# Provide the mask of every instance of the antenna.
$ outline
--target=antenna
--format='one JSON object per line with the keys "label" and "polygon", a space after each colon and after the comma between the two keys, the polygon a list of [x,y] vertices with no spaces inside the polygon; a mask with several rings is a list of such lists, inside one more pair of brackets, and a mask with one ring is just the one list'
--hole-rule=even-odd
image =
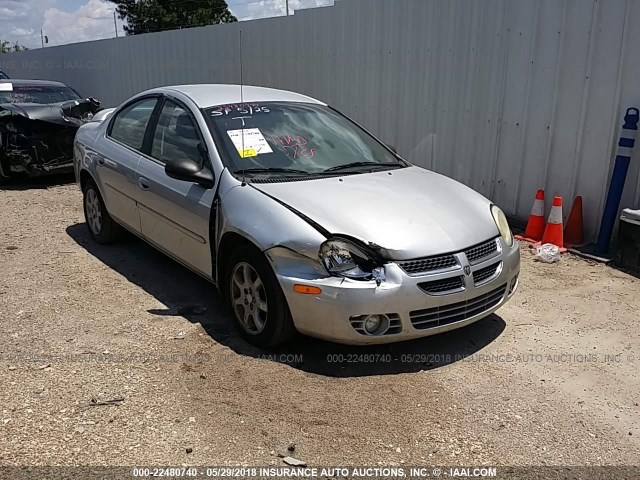
{"label": "antenna", "polygon": [[240,30],[239,33],[240,55],[240,87],[241,103],[244,103],[243,98],[243,83],[244,85],[243,78],[243,49],[242,34],[242,30]]}
{"label": "antenna", "polygon": [[[245,104],[244,103],[243,89],[244,85],[243,74],[243,51],[242,32],[242,28],[239,31],[240,64],[240,89],[241,105]],[[244,127],[245,123],[243,118],[242,120],[242,127],[241,131],[242,145],[241,159],[243,168],[242,169],[242,184],[245,185],[245,165],[243,160],[245,156],[245,146]]]}

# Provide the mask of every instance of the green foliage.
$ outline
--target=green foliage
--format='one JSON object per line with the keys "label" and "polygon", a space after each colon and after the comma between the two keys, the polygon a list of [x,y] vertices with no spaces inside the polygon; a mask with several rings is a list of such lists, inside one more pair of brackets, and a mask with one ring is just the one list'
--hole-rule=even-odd
{"label": "green foliage", "polygon": [[21,45],[17,42],[12,43],[7,41],[1,40],[0,41],[0,54],[5,53],[19,52],[20,51],[28,50],[28,48],[22,45]]}
{"label": "green foliage", "polygon": [[123,27],[127,35],[133,35],[173,29],[187,28],[191,27],[215,24],[237,22],[236,18],[229,10],[225,0],[108,0],[117,5],[116,10],[120,18],[128,23]]}

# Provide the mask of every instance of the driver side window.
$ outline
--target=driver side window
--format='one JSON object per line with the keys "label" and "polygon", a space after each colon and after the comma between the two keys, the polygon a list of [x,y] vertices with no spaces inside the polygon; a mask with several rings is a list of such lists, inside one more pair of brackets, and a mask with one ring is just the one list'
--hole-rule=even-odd
{"label": "driver side window", "polygon": [[164,164],[171,162],[173,160],[190,159],[202,165],[203,159],[197,146],[201,141],[198,131],[191,116],[187,110],[171,100],[166,100],[158,120],[152,143],[151,156]]}

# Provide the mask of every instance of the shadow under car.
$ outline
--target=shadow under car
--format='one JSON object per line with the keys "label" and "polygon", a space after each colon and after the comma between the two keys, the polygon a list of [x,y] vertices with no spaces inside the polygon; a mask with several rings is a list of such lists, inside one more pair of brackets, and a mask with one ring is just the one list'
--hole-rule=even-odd
{"label": "shadow under car", "polygon": [[416,372],[441,367],[464,359],[476,353],[501,335],[505,328],[505,323],[500,316],[494,314],[463,328],[424,338],[397,343],[368,346],[350,346],[337,344],[299,335],[287,345],[275,350],[266,351],[253,346],[244,341],[237,331],[232,317],[213,285],[136,237],[129,235],[119,243],[107,246],[96,244],[90,237],[85,223],[70,225],[66,230],[69,236],[89,253],[153,296],[168,308],[149,310],[153,314],[163,316],[181,316],[194,323],[200,323],[211,338],[241,355],[276,361],[307,372],[336,377],[352,377]]}
{"label": "shadow under car", "polygon": [[75,181],[74,172],[58,173],[46,175],[30,177],[26,176],[20,176],[12,177],[8,184],[0,184],[0,190],[10,190],[23,191],[37,189],[44,189],[74,183]]}

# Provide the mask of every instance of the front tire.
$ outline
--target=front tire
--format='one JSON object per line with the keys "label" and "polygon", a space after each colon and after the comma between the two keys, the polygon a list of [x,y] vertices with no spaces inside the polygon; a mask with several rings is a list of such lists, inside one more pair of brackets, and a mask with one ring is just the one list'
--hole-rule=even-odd
{"label": "front tire", "polygon": [[296,332],[284,294],[271,267],[262,253],[255,248],[250,246],[237,248],[230,256],[225,272],[226,295],[237,325],[243,337],[251,344],[264,348],[273,348],[284,344],[293,338]]}
{"label": "front tire", "polygon": [[111,217],[106,208],[103,200],[97,187],[93,181],[89,181],[84,190],[83,204],[86,223],[91,236],[98,244],[107,244],[115,242],[121,237],[122,229]]}

